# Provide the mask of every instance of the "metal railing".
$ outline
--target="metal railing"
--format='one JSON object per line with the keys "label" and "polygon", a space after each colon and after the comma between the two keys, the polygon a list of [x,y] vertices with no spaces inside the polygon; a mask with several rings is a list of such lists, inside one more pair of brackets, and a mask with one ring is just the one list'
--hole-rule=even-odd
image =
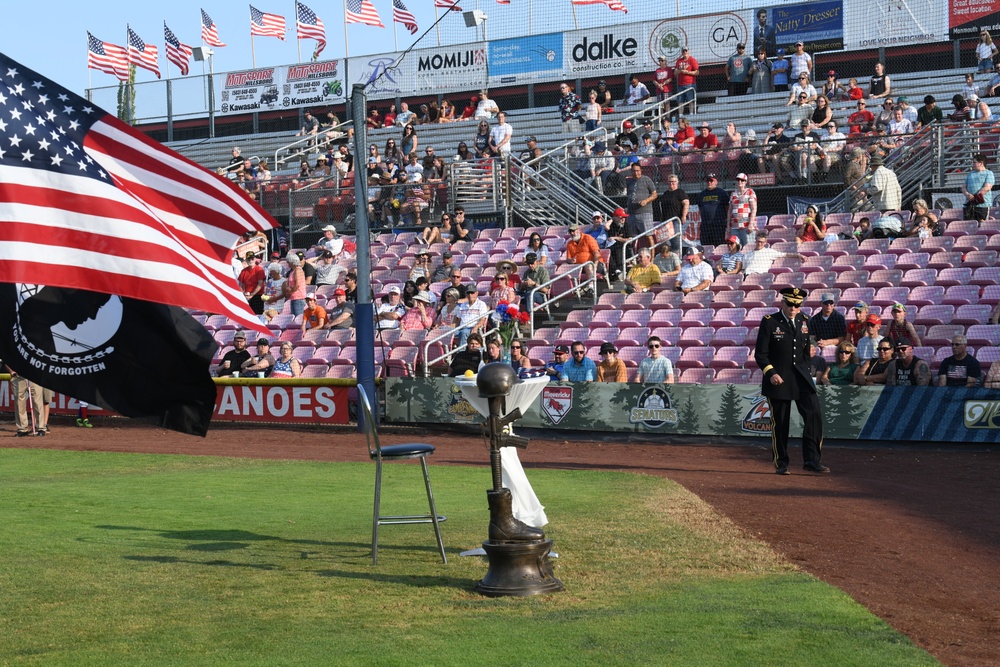
{"label": "metal railing", "polygon": [[[307,157],[314,152],[314,144],[317,149],[322,148],[348,135],[348,129],[353,128],[353,121],[348,120],[338,125],[320,129],[316,135],[309,135],[298,137],[293,141],[280,147],[275,150],[273,165],[277,168],[290,161]],[[340,133],[336,136],[327,137],[331,133]]]}
{"label": "metal railing", "polygon": [[[548,312],[550,306],[557,303],[561,299],[571,294],[580,295],[580,290],[589,285],[591,293],[592,307],[597,301],[597,263],[589,261],[582,264],[574,266],[546,282],[533,287],[525,298],[528,302],[528,307],[531,338],[535,333],[535,327],[534,316],[539,309]],[[563,292],[555,295],[550,291],[547,296],[548,298],[539,303],[535,303],[535,294],[542,288],[549,287],[558,281],[566,278],[570,279],[572,286]],[[591,277],[581,282],[574,280],[574,274],[581,274],[588,267],[591,271]]]}
{"label": "metal railing", "polygon": [[[628,250],[630,245],[634,247],[642,239],[650,236],[654,237],[654,242],[650,249],[652,250],[679,237],[680,241],[679,254],[683,257],[683,237],[684,231],[679,217],[675,216],[665,221],[658,223],[645,232],[627,240],[622,246],[621,251],[623,276],[627,276],[629,265],[636,263],[636,252],[629,253]],[[676,224],[677,231],[666,239],[659,241],[655,240],[657,230],[665,229],[669,225]]]}
{"label": "metal railing", "polygon": [[[453,327],[444,331],[439,335],[429,340],[425,339],[423,346],[423,354],[421,355],[423,376],[430,377],[430,367],[439,362],[467,348],[467,343],[453,349],[449,345],[441,344],[447,350],[441,355],[429,360],[428,357],[430,346],[434,344],[454,337],[457,327]],[[487,331],[482,334],[484,341],[494,334],[499,335],[499,326]]]}

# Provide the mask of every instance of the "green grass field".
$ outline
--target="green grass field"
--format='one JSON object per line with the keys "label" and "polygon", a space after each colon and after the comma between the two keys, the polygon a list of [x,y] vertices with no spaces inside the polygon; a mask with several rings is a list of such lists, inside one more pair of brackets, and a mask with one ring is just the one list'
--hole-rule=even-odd
{"label": "green grass field", "polygon": [[[546,534],[555,541],[555,571],[567,591],[546,597],[488,599],[473,593],[472,586],[486,572],[485,560],[457,556],[486,538],[488,469],[431,467],[450,563],[439,563],[430,526],[383,527],[378,567],[369,563],[373,465],[317,463],[1,449],[0,496],[0,664],[74,665],[142,664],[337,665],[931,665],[939,663],[843,593],[785,564],[765,545],[748,540],[700,500],[670,481],[631,474],[535,470],[529,473],[551,519]],[[385,482],[384,511],[405,513],[426,508],[417,466],[389,465]]]}

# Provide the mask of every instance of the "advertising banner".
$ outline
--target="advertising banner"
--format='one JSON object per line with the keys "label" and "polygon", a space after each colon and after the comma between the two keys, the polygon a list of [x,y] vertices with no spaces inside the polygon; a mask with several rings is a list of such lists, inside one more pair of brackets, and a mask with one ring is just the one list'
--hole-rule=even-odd
{"label": "advertising banner", "polygon": [[538,80],[546,80],[561,76],[564,61],[563,52],[563,33],[551,33],[493,41],[489,43],[489,52],[488,56],[490,81],[491,85],[507,85]]}
{"label": "advertising banner", "polygon": [[569,78],[623,75],[635,70],[647,70],[654,61],[650,60],[644,46],[647,42],[647,23],[611,25],[563,33],[563,57],[564,75]]}
{"label": "advertising banner", "polygon": [[218,107],[222,114],[251,113],[278,109],[281,105],[280,87],[282,83],[281,70],[277,67],[262,67],[255,69],[228,73],[220,76],[221,82],[217,82],[216,86],[220,93],[220,103]]}
{"label": "advertising banner", "polygon": [[843,48],[848,50],[911,45],[946,40],[948,31],[948,3],[937,0],[872,0],[868,2],[849,2],[844,6],[846,32]]}
{"label": "advertising banner", "polygon": [[345,87],[351,89],[354,84],[365,84],[368,99],[390,99],[410,92],[411,80],[406,78],[400,62],[403,53],[390,53],[385,54],[355,57],[348,59],[348,75],[351,83]]}
{"label": "advertising banner", "polygon": [[487,86],[487,62],[488,52],[486,43],[473,43],[469,44],[446,46],[412,51],[402,62],[402,68],[408,78],[404,78],[414,92],[427,91],[438,91],[442,92],[476,90]]}
{"label": "advertising banner", "polygon": [[[268,384],[262,380],[262,384],[239,384],[217,385],[217,399],[213,420],[232,422],[256,422],[302,424],[347,424],[349,420],[348,403],[348,386],[299,386]],[[50,409],[51,414],[76,416],[79,406],[78,400],[55,392]],[[11,381],[0,381],[0,413],[13,413],[15,408]],[[96,406],[87,408],[91,416],[115,414]]]}
{"label": "advertising banner", "polygon": [[[756,9],[753,19],[754,49],[761,40],[762,32],[770,54],[777,48],[784,48],[787,53],[792,53],[797,42],[802,41],[807,53],[842,49],[844,42],[844,6],[841,0]],[[765,25],[760,24],[762,20],[766,21]],[[771,35],[766,34],[773,28]]]}
{"label": "advertising banner", "polygon": [[[767,401],[760,393],[760,385],[667,385],[599,383],[550,383],[516,426],[604,432],[622,432],[722,436],[770,436],[771,416]],[[825,438],[895,441],[979,442],[1000,442],[1000,390],[977,388],[823,386],[818,389],[824,413]],[[387,378],[387,421],[394,423],[433,423],[480,424],[483,419],[450,378]],[[790,436],[800,438],[802,425],[796,410],[792,410]]]}
{"label": "advertising banner", "polygon": [[747,43],[750,12],[727,12],[718,14],[667,20],[656,23],[647,23],[648,33],[644,66],[654,68],[659,56],[665,56],[671,66],[680,57],[682,48],[686,46],[700,65],[726,62],[730,56],[736,53],[737,43]]}
{"label": "advertising banner", "polygon": [[293,65],[283,68],[284,80],[282,87],[282,107],[308,107],[328,105],[345,101],[343,61],[337,60],[314,62]]}
{"label": "advertising banner", "polygon": [[971,38],[978,39],[979,29],[987,29],[993,36],[1000,27],[1000,0],[948,0],[948,17],[949,39]]}

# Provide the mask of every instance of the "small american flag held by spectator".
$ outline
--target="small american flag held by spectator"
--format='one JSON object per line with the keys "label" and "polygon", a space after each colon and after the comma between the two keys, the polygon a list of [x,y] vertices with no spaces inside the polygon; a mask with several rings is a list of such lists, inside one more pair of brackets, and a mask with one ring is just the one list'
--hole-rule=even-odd
{"label": "small american flag held by spectator", "polygon": [[251,5],[250,7],[251,21],[251,36],[273,36],[283,40],[285,39],[285,20],[283,16],[262,12]]}

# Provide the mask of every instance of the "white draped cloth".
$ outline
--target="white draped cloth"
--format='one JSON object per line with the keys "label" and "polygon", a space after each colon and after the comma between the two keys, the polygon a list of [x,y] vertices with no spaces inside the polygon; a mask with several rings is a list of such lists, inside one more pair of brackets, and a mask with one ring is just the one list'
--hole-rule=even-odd
{"label": "white draped cloth", "polygon": [[[541,528],[548,523],[544,510],[524,472],[515,447],[501,447],[502,485],[511,490],[513,516],[531,527]],[[548,377],[542,377],[525,379],[516,384],[506,399],[506,415],[519,408],[523,414],[531,407],[548,382]],[[455,383],[462,391],[465,398],[484,416],[489,416],[488,398],[480,398],[475,378],[455,378]]]}

